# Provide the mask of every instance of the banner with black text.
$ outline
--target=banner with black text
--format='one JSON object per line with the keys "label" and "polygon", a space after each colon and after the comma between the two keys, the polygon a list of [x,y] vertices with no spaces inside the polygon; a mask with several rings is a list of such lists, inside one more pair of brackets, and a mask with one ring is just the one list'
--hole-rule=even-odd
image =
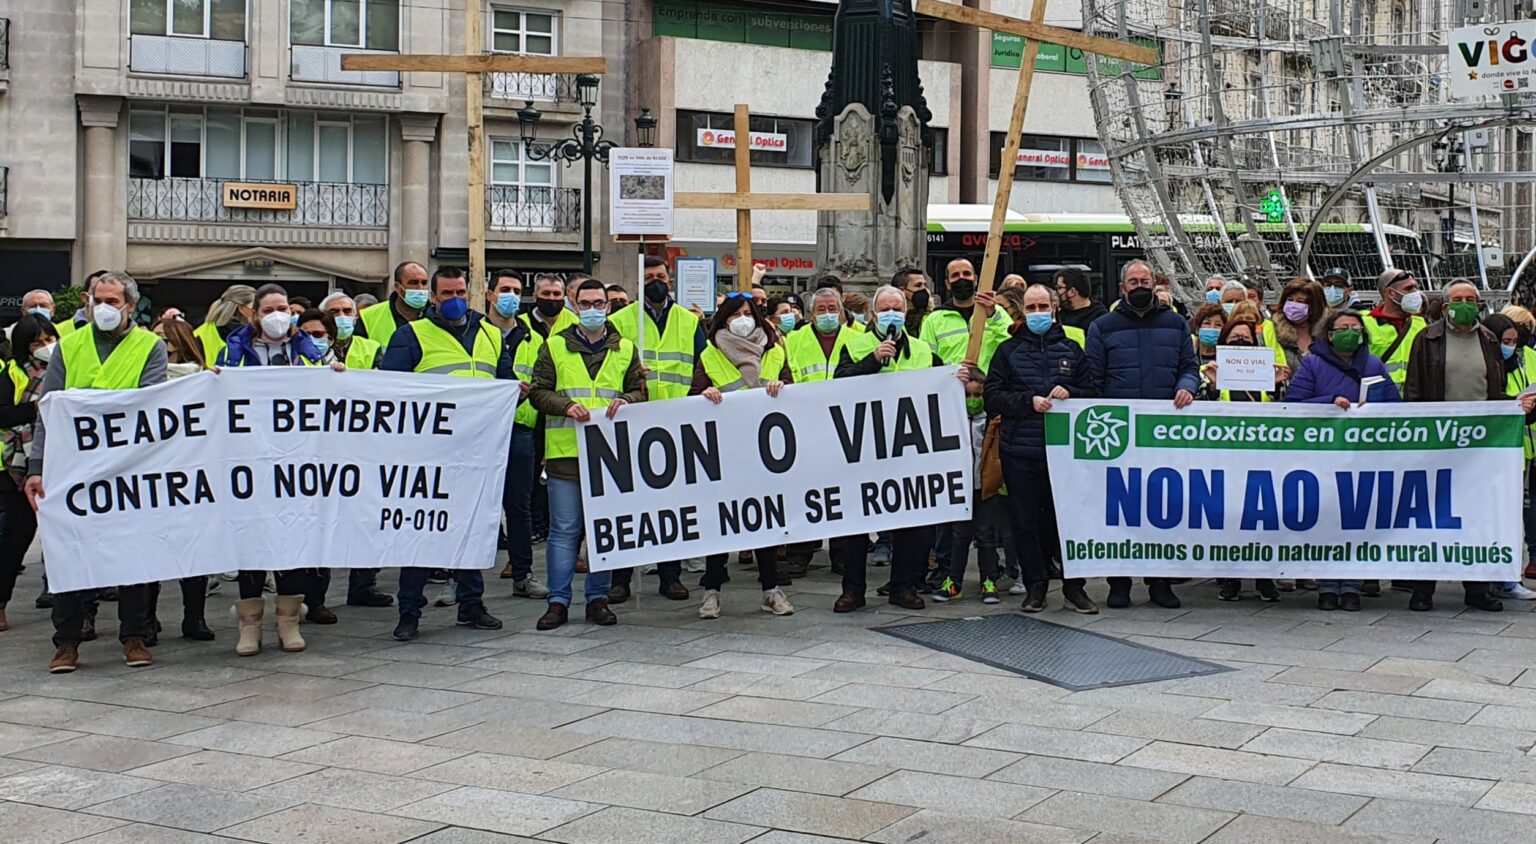
{"label": "banner with black text", "polygon": [[151,388],[122,391],[69,390],[49,393],[40,404],[47,432],[39,526],[53,592],[158,581],[239,569],[280,570],[308,567],[430,566],[436,568],[488,568],[495,563],[507,448],[520,391],[515,382],[410,374],[287,367],[204,372]]}
{"label": "banner with black text", "polygon": [[610,421],[599,412],[578,430],[583,505],[590,567],[597,571],[884,530],[970,519],[973,493],[973,453],[962,385],[951,367],[816,383],[787,385],[777,398],[760,389],[726,394],[718,407],[701,396],[626,406]]}

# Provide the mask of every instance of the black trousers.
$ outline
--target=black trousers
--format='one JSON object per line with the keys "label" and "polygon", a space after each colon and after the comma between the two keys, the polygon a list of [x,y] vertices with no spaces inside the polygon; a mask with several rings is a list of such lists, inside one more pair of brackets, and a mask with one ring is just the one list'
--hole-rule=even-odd
{"label": "black trousers", "polygon": [[[82,630],[87,614],[87,599],[94,597],[95,590],[83,590],[69,593],[56,593],[52,617],[55,629],[53,641],[56,646],[81,644]],[[123,642],[130,638],[147,638],[150,628],[151,606],[150,600],[152,592],[149,584],[119,587],[117,604],[120,627],[119,638]]]}
{"label": "black trousers", "polygon": [[[754,560],[757,564],[759,584],[764,592],[777,588],[777,546],[754,550]],[[700,587],[707,590],[717,590],[721,588],[725,579],[730,554],[714,554],[705,558],[706,570],[700,582]]]}
{"label": "black trousers", "polygon": [[331,583],[332,573],[330,568],[320,568],[314,570],[305,591],[305,603],[309,608],[324,607],[328,591]]}
{"label": "black trousers", "polygon": [[[313,582],[318,578],[317,569],[293,569],[273,572],[277,594],[281,596],[296,595],[308,596],[314,587]],[[239,570],[237,578],[240,599],[262,598],[267,571],[263,570]]]}
{"label": "black trousers", "polygon": [[12,599],[15,584],[23,563],[25,555],[36,534],[37,524],[36,516],[25,496],[8,472],[0,471],[0,507],[4,513],[4,526],[0,538],[0,609]]}
{"label": "black trousers", "polygon": [[[1046,460],[1003,459],[1002,465],[1009,501],[1013,539],[1022,579],[1025,584],[1043,584],[1051,579],[1052,570],[1046,549],[1060,549],[1060,540],[1048,467]],[[1064,586],[1081,587],[1086,581],[1081,578],[1064,579]]]}
{"label": "black trousers", "polygon": [[[892,557],[890,569],[890,595],[895,596],[907,591],[915,592],[926,573],[929,552],[933,545],[935,534],[935,525],[892,530]],[[866,569],[869,539],[867,534],[831,539],[829,554],[843,569],[842,591],[845,595],[864,596],[867,590]]]}
{"label": "black trousers", "polygon": [[[203,620],[205,612],[208,576],[194,576],[178,580],[182,596],[183,614],[183,621]],[[161,588],[160,581],[148,585],[150,592],[149,604],[151,620],[157,617],[157,609]]]}
{"label": "black trousers", "polygon": [[[661,585],[681,580],[681,562],[657,563],[657,571]],[[612,584],[630,587],[635,571],[633,567],[613,570]]]}
{"label": "black trousers", "polygon": [[[1437,581],[1393,581],[1396,585],[1407,586],[1417,595],[1433,596],[1437,588]],[[1484,581],[1463,581],[1462,585],[1466,596],[1471,597],[1479,595],[1485,595],[1490,591],[1491,583]]]}

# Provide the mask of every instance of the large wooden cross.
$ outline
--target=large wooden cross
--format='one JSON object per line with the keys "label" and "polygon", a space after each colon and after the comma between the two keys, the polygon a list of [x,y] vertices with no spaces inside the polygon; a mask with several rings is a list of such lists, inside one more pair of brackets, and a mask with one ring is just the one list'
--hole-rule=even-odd
{"label": "large wooden cross", "polygon": [[[1095,54],[1147,66],[1158,64],[1158,54],[1155,49],[1045,25],[1046,0],[1033,0],[1029,21],[938,0],[916,0],[916,13],[975,27],[1022,36],[1026,41],[1008,129],[998,173],[997,191],[978,283],[978,291],[991,291],[994,286],[1004,222],[1013,185],[1018,151],[1041,40]],[[973,315],[966,361],[973,364],[978,360],[986,319],[978,307]]]}
{"label": "large wooden cross", "polygon": [[730,193],[674,192],[674,207],[681,209],[735,210],[737,242],[737,290],[750,291],[752,267],[752,239],[751,214],[753,210],[869,211],[872,199],[866,194],[834,193],[795,194],[789,193],[751,193],[749,108],[744,104],[736,104],[734,114],[736,191]]}
{"label": "large wooden cross", "polygon": [[468,156],[468,216],[469,302],[483,303],[486,290],[483,107],[482,74],[490,72],[515,73],[575,73],[600,74],[606,71],[606,60],[600,57],[555,57],[483,54],[481,0],[464,0],[465,55],[397,54],[346,54],[341,57],[342,70],[459,73],[464,74],[466,87]]}

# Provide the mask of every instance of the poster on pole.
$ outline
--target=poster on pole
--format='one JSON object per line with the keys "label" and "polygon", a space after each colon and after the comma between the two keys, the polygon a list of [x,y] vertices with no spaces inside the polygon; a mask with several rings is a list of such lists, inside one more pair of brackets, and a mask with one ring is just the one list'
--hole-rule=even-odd
{"label": "poster on pole", "polygon": [[240,569],[281,570],[321,566],[342,567],[426,566],[455,569],[488,568],[496,561],[507,443],[520,393],[516,382],[372,371],[336,373],[328,368],[277,367],[204,372],[150,388],[123,391],[65,390],[44,395],[40,409],[46,432],[38,531],[48,560],[50,588],[59,592],[160,581]]}
{"label": "poster on pole", "polygon": [[1254,391],[1269,392],[1275,390],[1274,350],[1263,346],[1218,346],[1217,351],[1216,371],[1218,389],[1224,391]]}
{"label": "poster on pole", "polygon": [[596,571],[828,538],[970,519],[973,494],[973,454],[963,388],[954,366],[786,386],[776,398],[759,389],[728,393],[717,406],[701,396],[624,406],[611,421],[598,412],[578,429],[579,462],[589,566]]}
{"label": "poster on pole", "polygon": [[716,261],[711,258],[676,258],[675,263],[676,300],[678,304],[686,308],[696,305],[706,314],[713,314],[716,308],[717,278]]}
{"label": "poster on pole", "polygon": [[1517,402],[1431,403],[1372,403],[1345,411],[1331,405],[1198,402],[1180,411],[1167,402],[1088,399],[1058,402],[1046,418],[1047,453],[1061,541],[1061,557],[1067,577],[1127,576],[1514,581],[1520,580],[1524,421]]}
{"label": "poster on pole", "polygon": [[1536,57],[1532,51],[1532,41],[1536,39],[1536,20],[1503,23],[1470,25],[1453,30],[1448,36],[1450,96],[1459,99],[1471,99],[1508,94],[1528,94],[1536,91]]}
{"label": "poster on pole", "polygon": [[610,219],[611,234],[616,237],[651,237],[670,238],[673,228],[674,164],[672,151],[668,149],[615,147],[609,151]]}

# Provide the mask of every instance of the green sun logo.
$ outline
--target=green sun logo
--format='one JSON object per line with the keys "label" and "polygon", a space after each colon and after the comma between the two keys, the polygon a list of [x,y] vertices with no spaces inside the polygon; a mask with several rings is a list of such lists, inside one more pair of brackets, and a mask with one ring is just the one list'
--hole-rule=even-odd
{"label": "green sun logo", "polygon": [[1129,444],[1130,419],[1129,408],[1121,406],[1105,406],[1086,409],[1077,416],[1074,427],[1074,455],[1076,459],[1101,460],[1111,460],[1123,454]]}

